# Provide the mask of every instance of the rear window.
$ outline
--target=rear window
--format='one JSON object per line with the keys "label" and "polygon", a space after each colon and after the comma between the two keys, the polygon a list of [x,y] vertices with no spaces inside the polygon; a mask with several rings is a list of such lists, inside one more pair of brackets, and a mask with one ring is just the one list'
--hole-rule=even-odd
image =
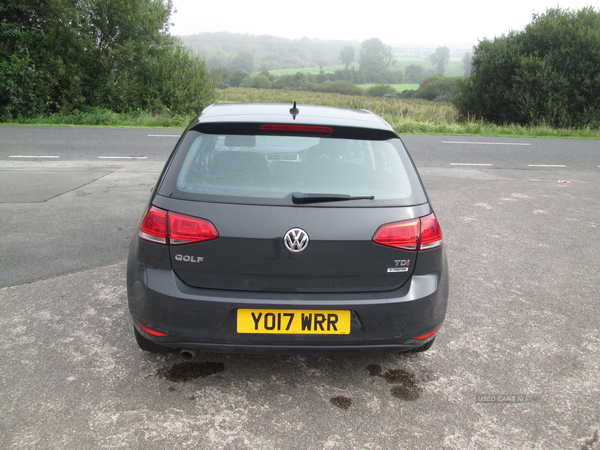
{"label": "rear window", "polygon": [[160,195],[183,199],[215,202],[289,205],[292,193],[329,194],[357,196],[374,196],[374,200],[362,200],[324,205],[339,207],[421,204],[426,201],[424,194],[409,157],[399,139],[379,140],[344,139],[325,137],[264,135],[206,134],[196,131],[188,131],[171,164],[159,191]]}

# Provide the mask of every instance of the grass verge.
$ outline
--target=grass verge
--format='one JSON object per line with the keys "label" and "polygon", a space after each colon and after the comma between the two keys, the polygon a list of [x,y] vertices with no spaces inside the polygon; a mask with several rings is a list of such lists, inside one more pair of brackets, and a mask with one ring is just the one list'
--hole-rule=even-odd
{"label": "grass verge", "polygon": [[[600,139],[600,129],[587,128],[579,129],[559,129],[543,126],[496,125],[478,121],[459,121],[456,109],[451,104],[443,102],[433,102],[417,99],[380,98],[300,91],[242,88],[230,88],[219,91],[219,103],[235,102],[286,103],[311,104],[370,110],[379,115],[389,122],[399,134],[469,135],[480,136]],[[135,127],[152,128],[185,128],[194,116],[173,115],[167,112],[153,115],[145,112],[119,114],[106,110],[97,110],[89,112],[76,111],[70,114],[56,114],[51,116],[15,121],[8,124],[75,126]]]}
{"label": "grass verge", "polygon": [[220,102],[235,102],[284,103],[313,104],[370,110],[387,120],[399,134],[469,135],[479,136],[568,138],[587,139],[600,139],[600,129],[585,128],[581,129],[557,129],[545,126],[497,125],[478,121],[459,121],[456,108],[447,102],[434,102],[418,99],[381,98],[298,91],[238,88],[230,88],[220,91]]}
{"label": "grass verge", "polygon": [[166,112],[156,114],[152,114],[144,111],[129,113],[117,113],[104,109],[98,109],[85,112],[76,111],[69,113],[53,114],[49,116],[45,116],[16,120],[3,124],[8,125],[20,124],[25,125],[73,126],[86,126],[117,127],[124,128],[128,127],[145,128],[183,128],[190,122],[193,116],[187,116],[177,115]]}

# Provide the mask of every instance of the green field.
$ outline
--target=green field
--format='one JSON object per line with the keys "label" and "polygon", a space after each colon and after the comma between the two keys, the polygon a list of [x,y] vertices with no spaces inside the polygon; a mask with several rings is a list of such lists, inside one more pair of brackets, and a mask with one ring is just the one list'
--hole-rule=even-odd
{"label": "green field", "polygon": [[[417,90],[419,86],[418,84],[392,84],[388,86],[390,86],[396,90],[398,92],[402,92],[406,90]],[[364,85],[360,85],[358,86],[364,89],[367,89],[371,87],[376,86],[375,84],[365,84]]]}
{"label": "green field", "polygon": [[[318,75],[320,73],[320,69],[317,65],[316,67],[304,68],[286,69],[270,70],[269,73],[276,76],[289,75],[293,75],[297,73],[306,73],[314,75]],[[333,65],[331,66],[324,66],[323,69],[324,73],[333,73],[337,70],[341,70],[345,69],[345,65]],[[358,70],[358,66],[359,65],[355,64],[355,69]]]}
{"label": "green field", "polygon": [[[429,61],[424,58],[404,57],[395,58],[397,62],[389,68],[392,70],[404,70],[411,64],[421,65],[426,70],[432,69],[435,67]],[[446,76],[464,76],[464,69],[462,61],[460,58],[450,58],[444,74]]]}
{"label": "green field", "polygon": [[[426,70],[433,69],[432,64],[424,58],[406,57],[395,58],[397,62],[388,68],[391,70],[404,70],[411,64],[421,65]],[[305,68],[287,69],[272,70],[268,73],[277,76],[297,74],[298,72],[316,75],[320,73],[320,69],[317,65],[316,67]],[[446,68],[444,75],[449,76],[464,76],[464,71],[463,64],[461,58],[451,58]],[[324,66],[323,69],[324,73],[333,73],[337,70],[342,70],[346,67],[343,65],[332,65],[330,66]],[[358,70],[358,64],[354,63],[352,67],[356,70]]]}

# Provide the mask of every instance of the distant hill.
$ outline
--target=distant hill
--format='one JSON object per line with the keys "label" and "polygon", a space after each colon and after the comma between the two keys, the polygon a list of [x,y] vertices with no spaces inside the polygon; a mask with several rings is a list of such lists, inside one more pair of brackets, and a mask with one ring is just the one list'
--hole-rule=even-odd
{"label": "distant hill", "polygon": [[252,65],[252,72],[266,70],[287,69],[326,66],[338,64],[340,51],[344,46],[352,46],[357,48],[357,56],[360,45],[359,41],[322,40],[305,38],[295,40],[265,35],[258,36],[225,32],[209,33],[208,32],[189,36],[181,36],[182,41],[193,50],[206,59],[209,68],[218,67],[226,67],[232,70],[241,68],[250,72],[248,65]]}
{"label": "distant hill", "polygon": [[[194,51],[205,59],[209,68],[225,67],[231,70],[242,69],[250,73],[255,73],[263,70],[300,69],[333,66],[341,64],[339,57],[341,49],[346,46],[351,46],[355,48],[355,61],[358,62],[361,42],[357,40],[332,40],[312,39],[305,37],[298,39],[290,39],[266,35],[257,36],[246,34],[223,32],[207,32],[188,36],[180,36],[181,40]],[[415,44],[391,44],[392,50],[395,58],[402,59],[408,58],[422,60],[422,65],[430,65],[426,61],[427,56],[434,52],[435,48],[431,46]],[[451,48],[451,58],[462,58],[465,53],[472,50],[466,45],[460,45],[464,48]]]}

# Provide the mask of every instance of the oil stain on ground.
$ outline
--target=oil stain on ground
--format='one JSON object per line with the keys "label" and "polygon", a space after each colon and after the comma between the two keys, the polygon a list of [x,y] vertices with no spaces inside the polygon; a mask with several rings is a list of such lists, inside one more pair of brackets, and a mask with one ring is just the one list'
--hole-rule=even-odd
{"label": "oil stain on ground", "polygon": [[190,361],[174,364],[170,369],[159,369],[155,375],[173,382],[186,382],[198,378],[203,378],[224,371],[225,367],[223,363],[205,361],[207,362],[188,362]]}
{"label": "oil stain on ground", "polygon": [[344,396],[335,396],[337,397],[332,397],[330,400],[331,403],[339,408],[347,410],[348,409],[349,409],[352,404],[352,399]]}
{"label": "oil stain on ground", "polygon": [[419,385],[415,375],[401,369],[390,369],[383,373],[382,366],[375,364],[367,366],[367,370],[371,376],[377,376],[385,379],[388,383],[397,385],[391,389],[391,393],[394,397],[409,401],[415,401],[421,396],[422,389]]}

